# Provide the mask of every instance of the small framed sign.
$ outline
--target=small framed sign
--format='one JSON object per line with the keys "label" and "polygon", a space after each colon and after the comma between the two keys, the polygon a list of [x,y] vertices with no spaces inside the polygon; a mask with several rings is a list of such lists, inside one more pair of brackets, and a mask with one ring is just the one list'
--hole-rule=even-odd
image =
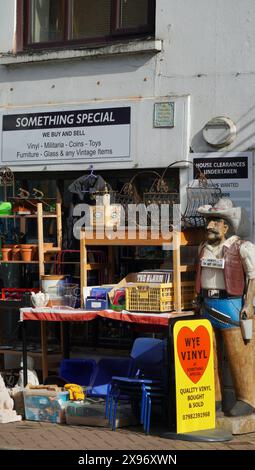
{"label": "small framed sign", "polygon": [[158,102],[160,103],[155,103],[154,108],[154,127],[157,128],[168,128],[174,127],[174,117],[175,103],[173,102]]}

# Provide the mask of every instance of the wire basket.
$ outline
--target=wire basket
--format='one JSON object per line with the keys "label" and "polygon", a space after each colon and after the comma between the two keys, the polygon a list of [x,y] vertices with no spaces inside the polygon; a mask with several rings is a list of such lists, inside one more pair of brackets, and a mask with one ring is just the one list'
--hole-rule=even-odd
{"label": "wire basket", "polygon": [[211,182],[213,181],[207,179],[200,169],[196,168],[198,172],[195,179],[187,188],[187,205],[184,213],[182,216],[182,223],[184,227],[204,227],[205,223],[205,220],[203,216],[197,212],[198,208],[203,205],[215,205],[222,196],[221,189]]}

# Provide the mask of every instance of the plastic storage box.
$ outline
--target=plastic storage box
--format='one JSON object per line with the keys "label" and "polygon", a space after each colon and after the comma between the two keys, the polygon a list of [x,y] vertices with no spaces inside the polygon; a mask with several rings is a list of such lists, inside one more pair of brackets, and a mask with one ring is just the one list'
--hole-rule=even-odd
{"label": "plastic storage box", "polygon": [[25,416],[26,420],[39,421],[45,421],[55,423],[65,423],[65,407],[69,399],[69,391],[63,391],[65,392],[60,391],[40,389],[28,389],[23,391],[24,399],[25,412]]}
{"label": "plastic storage box", "polygon": [[108,298],[104,299],[98,299],[94,297],[87,297],[85,305],[86,305],[86,310],[104,310],[109,308],[109,302]]}
{"label": "plastic storage box", "polygon": [[[126,287],[126,309],[130,311],[163,313],[174,310],[174,287],[173,283],[165,283],[157,285],[153,284],[139,284],[137,283]],[[182,298],[182,309],[188,309],[192,307],[192,301],[194,298],[194,290],[195,286],[193,281],[181,282]]]}
{"label": "plastic storage box", "polygon": [[86,310],[101,310],[108,309],[110,305],[109,301],[108,292],[111,290],[112,286],[107,288],[97,287],[92,288],[90,294],[91,295],[86,298],[85,306]]}
{"label": "plastic storage box", "polygon": [[[105,401],[101,399],[92,399],[86,398],[85,402],[69,402],[66,408],[66,424],[73,425],[97,426],[102,427],[109,427],[109,422],[105,415]],[[121,406],[123,407],[119,410],[118,410],[116,422],[116,426],[119,427],[137,424],[137,421],[132,412],[129,404]]]}

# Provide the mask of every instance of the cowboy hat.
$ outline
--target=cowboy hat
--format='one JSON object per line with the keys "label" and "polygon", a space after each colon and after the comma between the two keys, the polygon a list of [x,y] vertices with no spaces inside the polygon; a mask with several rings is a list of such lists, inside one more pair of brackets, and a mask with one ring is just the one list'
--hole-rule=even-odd
{"label": "cowboy hat", "polygon": [[210,205],[206,205],[200,206],[196,211],[206,218],[215,217],[223,219],[230,223],[233,229],[234,233],[240,237],[248,237],[250,232],[250,224],[247,211],[241,207],[235,207],[231,199],[227,198],[220,198],[214,206]]}

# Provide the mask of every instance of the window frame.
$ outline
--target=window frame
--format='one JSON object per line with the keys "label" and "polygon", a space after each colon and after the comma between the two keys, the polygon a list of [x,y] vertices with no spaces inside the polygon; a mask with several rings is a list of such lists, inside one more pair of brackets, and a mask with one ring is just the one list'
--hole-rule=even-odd
{"label": "window frame", "polygon": [[111,0],[111,26],[109,35],[91,38],[77,39],[68,39],[71,17],[69,0],[64,0],[64,10],[65,14],[64,23],[64,41],[32,43],[30,41],[31,34],[30,27],[30,0],[17,0],[17,30],[16,34],[17,40],[16,52],[29,52],[41,50],[53,50],[66,48],[70,48],[77,46],[81,48],[93,45],[108,44],[115,43],[121,40],[126,40],[142,38],[154,36],[155,32],[155,20],[156,0],[148,0],[148,20],[146,25],[136,28],[118,28],[118,14],[120,2],[122,0]]}
{"label": "window frame", "polygon": [[111,33],[113,36],[123,34],[123,35],[134,34],[151,33],[155,31],[155,14],[156,2],[153,0],[148,0],[148,11],[147,24],[138,28],[118,28],[118,15],[120,8],[120,0],[113,0],[114,4],[112,8],[112,23],[113,27]]}

